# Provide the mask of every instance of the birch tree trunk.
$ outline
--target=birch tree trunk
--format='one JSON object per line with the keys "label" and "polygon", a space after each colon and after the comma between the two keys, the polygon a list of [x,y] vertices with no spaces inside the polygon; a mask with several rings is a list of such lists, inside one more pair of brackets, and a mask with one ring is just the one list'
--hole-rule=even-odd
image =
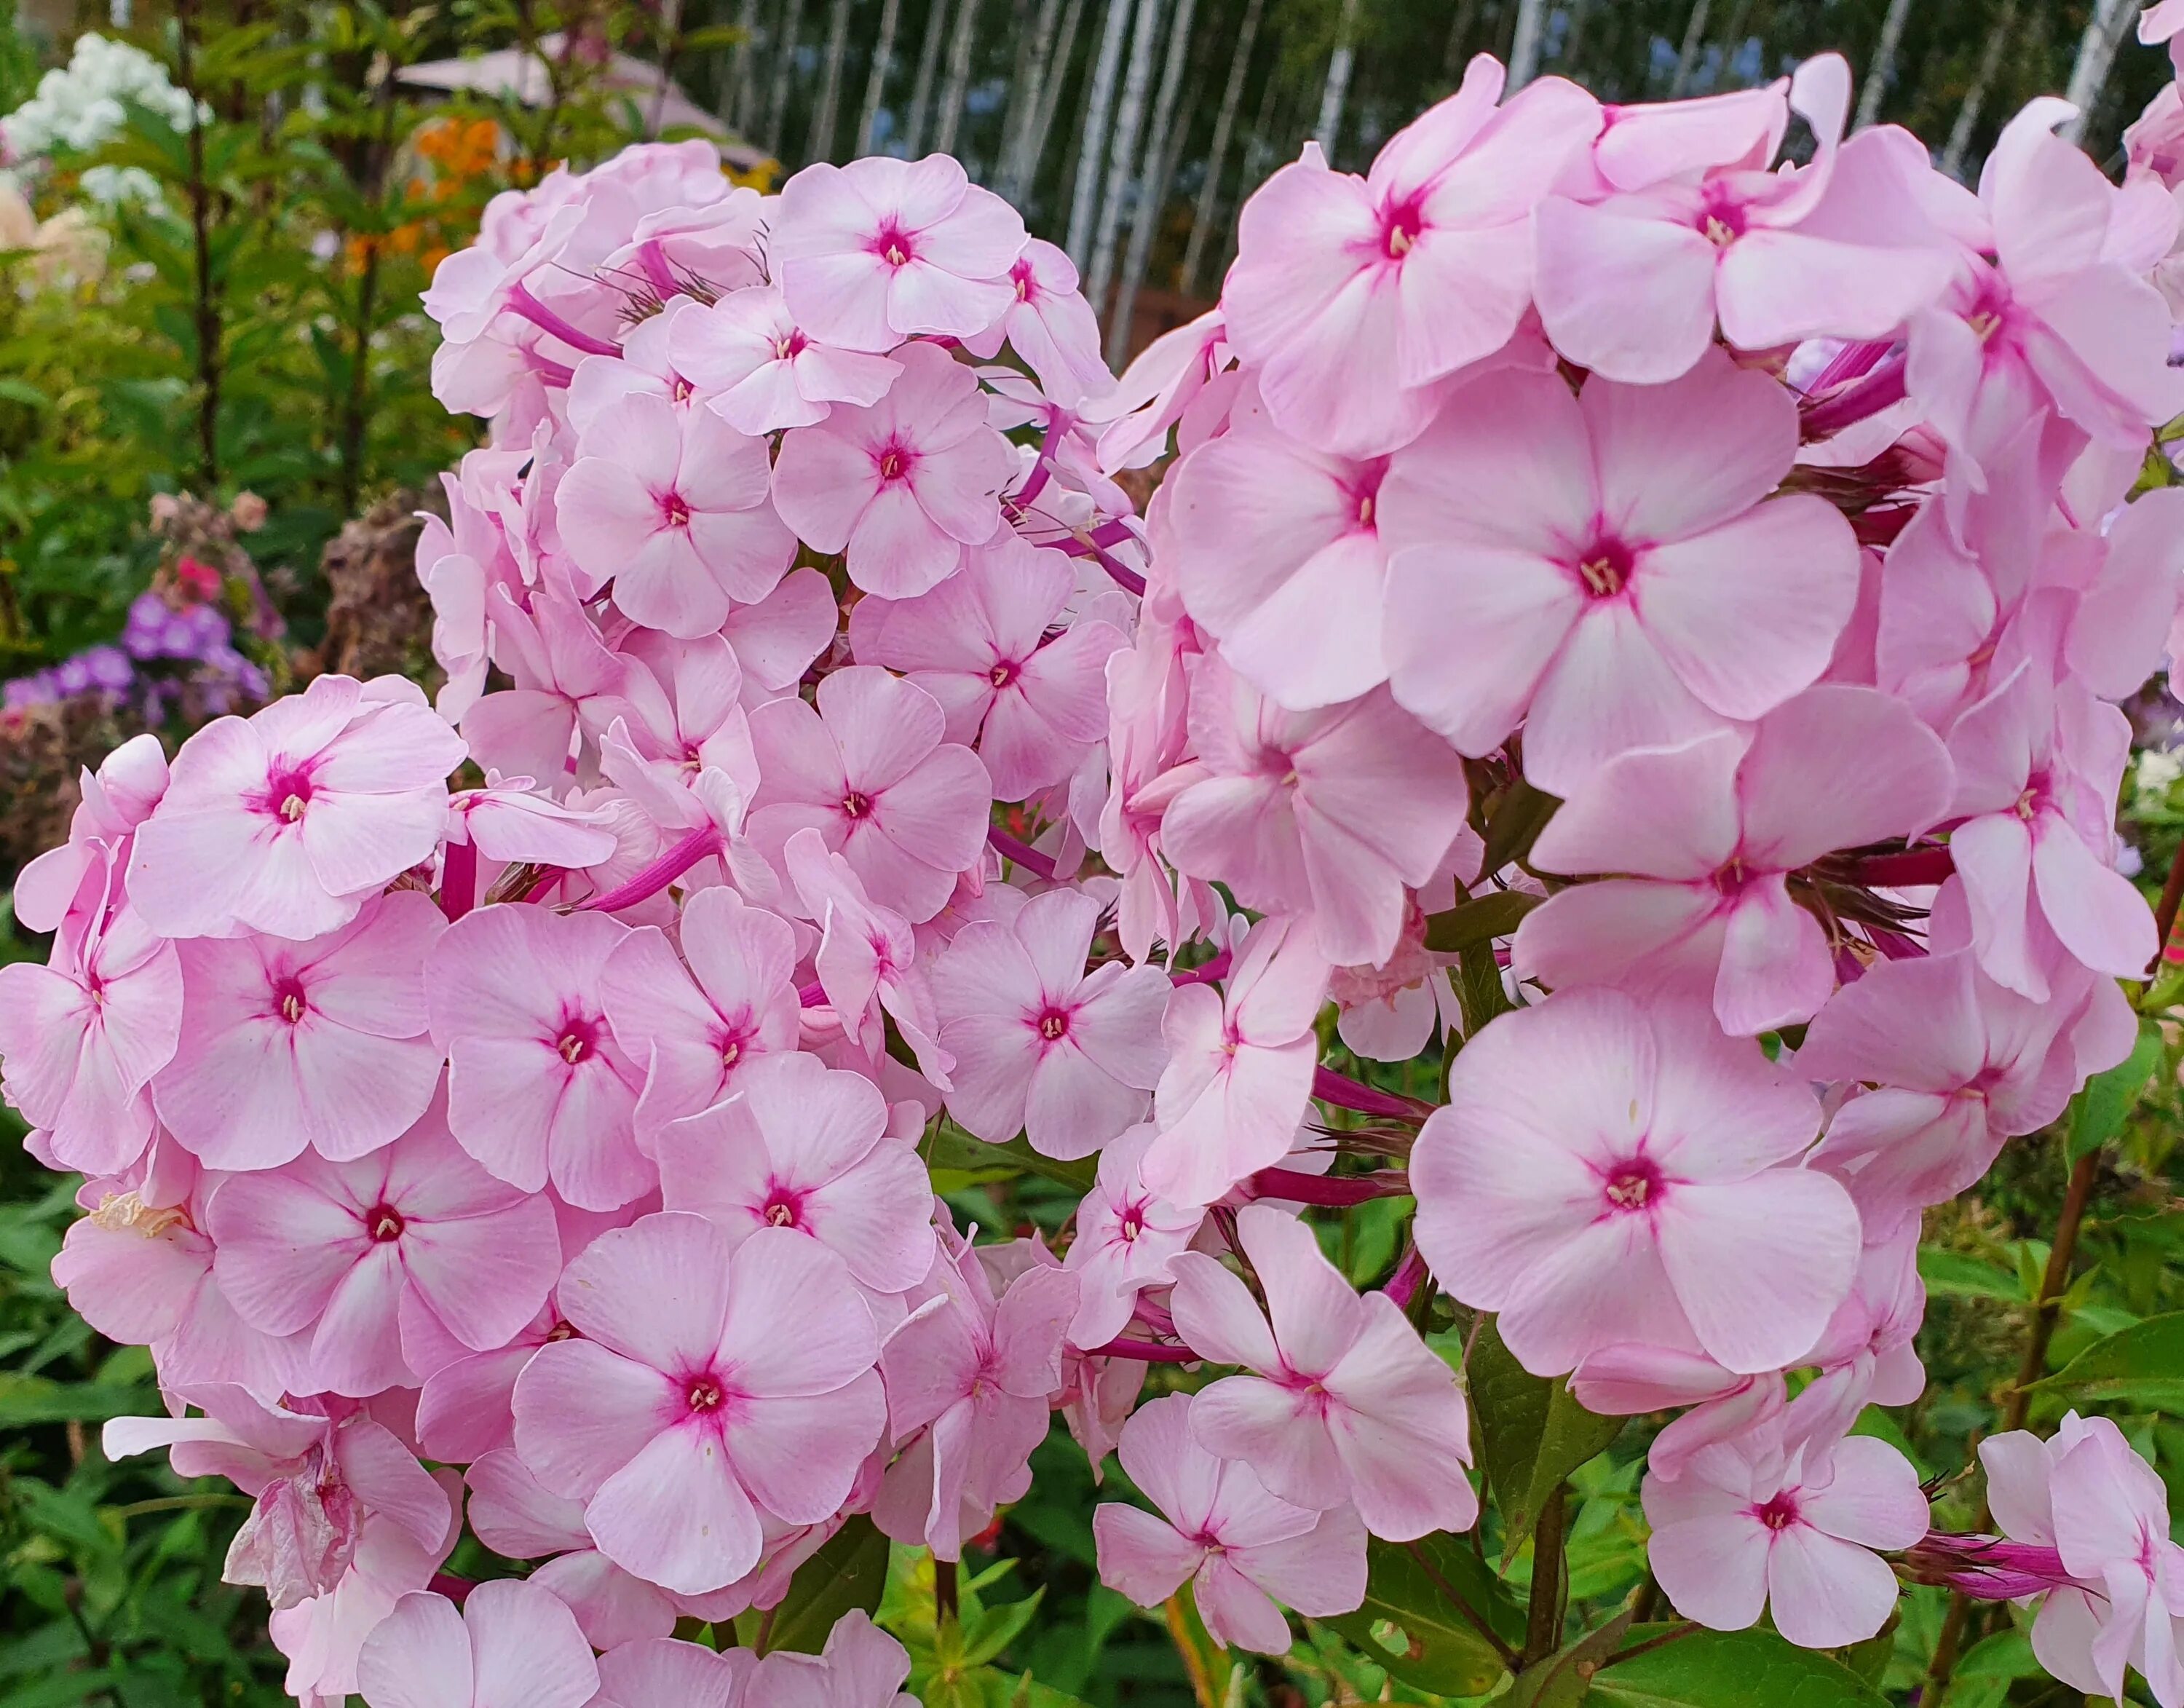
{"label": "birch tree trunk", "polygon": [[956,17],[937,114],[933,151],[943,153],[954,153],[964,103],[967,96],[980,0],[957,0]]}
{"label": "birch tree trunk", "polygon": [[1126,354],[1134,299],[1145,276],[1150,246],[1165,202],[1180,131],[1188,127],[1176,124],[1177,107],[1190,49],[1195,0],[1177,0],[1169,26],[1167,43],[1144,153],[1145,160],[1123,266],[1108,321],[1106,344],[1110,363],[1119,367]]}
{"label": "birch tree trunk", "polygon": [[1897,56],[1912,0],[1891,0],[1858,105],[1852,130],[1863,130],[1877,121],[1884,97],[1895,75]]}
{"label": "birch tree trunk", "polygon": [[813,114],[805,152],[805,163],[832,159],[847,46],[850,0],[831,0],[829,23],[820,92]]}
{"label": "birch tree trunk", "polygon": [[1041,0],[1013,81],[1000,154],[993,188],[1006,199],[1016,204],[1022,199],[1022,158],[1028,134],[1040,105],[1060,9],[1060,0]]}
{"label": "birch tree trunk", "polygon": [[933,92],[942,47],[945,40],[949,0],[931,0],[905,130],[905,154],[914,159],[922,155],[932,107]]}
{"label": "birch tree trunk", "polygon": [[780,33],[773,46],[771,87],[768,98],[765,130],[767,144],[777,153],[785,151],[784,127],[792,87],[802,17],[803,0],[783,0]]}
{"label": "birch tree trunk", "polygon": [[1354,61],[1354,38],[1360,0],[1343,0],[1313,135],[1324,153],[1332,158],[1339,133]]}
{"label": "birch tree trunk", "polygon": [[1510,56],[1507,87],[1512,92],[1526,86],[1537,73],[1545,22],[1545,0],[1519,0],[1515,31]]}
{"label": "birch tree trunk", "polygon": [[[1133,0],[1106,0],[1106,8],[1101,37],[1089,76],[1084,118],[1065,248],[1082,275],[1088,268],[1090,248],[1099,214],[1103,164],[1112,114],[1115,89],[1133,8]],[[1142,0],[1149,6],[1156,0]]]}
{"label": "birch tree trunk", "polygon": [[2067,141],[2081,142],[2106,85],[2116,51],[2125,31],[2137,14],[2138,8],[2133,0],[2099,0],[2081,39],[2065,96],[2079,109],[2077,115],[2061,128],[2059,133]]}
{"label": "birch tree trunk", "polygon": [[1128,63],[1117,108],[1099,210],[1085,271],[1085,293],[1097,315],[1104,303],[1113,272],[1114,248],[1124,198],[1136,166],[1150,83],[1162,0],[1139,0]]}
{"label": "birch tree trunk", "polygon": [[2005,0],[1986,42],[1975,77],[1964,97],[1953,126],[1941,167],[1950,176],[1961,180],[1971,142],[1988,93],[1999,70],[2002,57],[2015,27],[2018,0]]}
{"label": "birch tree trunk", "polygon": [[855,157],[862,157],[872,152],[873,136],[888,76],[891,71],[894,41],[899,24],[900,0],[883,0],[878,34],[873,47],[861,108],[855,152]]}
{"label": "birch tree trunk", "polygon": [[1679,99],[1685,94],[1703,47],[1712,0],[1694,0],[1688,19],[1674,71],[1669,91],[1669,99]]}
{"label": "birch tree trunk", "polygon": [[1480,0],[1462,0],[1454,14],[1444,54],[1442,83],[1451,89],[1459,83],[1468,55],[1468,50],[1480,8]]}
{"label": "birch tree trunk", "polygon": [[1065,87],[1084,11],[1084,0],[1064,0],[1061,25],[1053,49],[1046,59],[1040,80],[1039,97],[1022,145],[1018,165],[1020,197],[1028,199],[1035,190],[1056,116]]}
{"label": "birch tree trunk", "polygon": [[721,117],[732,126],[744,131],[755,127],[755,66],[759,36],[758,0],[739,0],[736,22],[741,36],[733,50],[724,89]]}
{"label": "birch tree trunk", "polygon": [[1179,287],[1185,294],[1195,293],[1205,250],[1219,212],[1221,182],[1264,7],[1264,0],[1248,0],[1209,147],[1205,178],[1198,197],[1179,275]]}

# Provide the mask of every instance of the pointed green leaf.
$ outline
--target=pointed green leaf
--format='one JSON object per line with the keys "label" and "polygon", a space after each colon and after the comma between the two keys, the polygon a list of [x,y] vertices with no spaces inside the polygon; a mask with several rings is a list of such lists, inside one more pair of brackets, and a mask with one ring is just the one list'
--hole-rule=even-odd
{"label": "pointed green leaf", "polygon": [[1579,1405],[1563,1382],[1540,1378],[1525,1370],[1505,1347],[1490,1320],[1478,1334],[1467,1363],[1467,1380],[1480,1442],[1480,1461],[1505,1525],[1506,1561],[1526,1538],[1548,1497],[1573,1471],[1607,1448],[1620,1432],[1624,1419],[1596,1416]]}
{"label": "pointed green leaf", "polygon": [[1323,1621],[1346,1638],[1369,1659],[1405,1684],[1442,1696],[1484,1694],[1503,1677],[1506,1669],[1496,1649],[1443,1589],[1451,1590],[1508,1644],[1521,1641],[1524,1616],[1466,1538],[1440,1532],[1407,1545],[1373,1540],[1368,1545],[1368,1588],[1360,1609]]}
{"label": "pointed green leaf", "polygon": [[888,1576],[889,1543],[866,1515],[854,1515],[794,1573],[788,1591],[772,1616],[765,1646],[767,1651],[784,1649],[805,1653],[820,1653],[838,1620],[853,1609],[870,1612],[878,1607]]}
{"label": "pointed green leaf", "polygon": [[2131,1108],[2161,1062],[2163,1048],[2160,1035],[2150,1021],[2145,1023],[2130,1056],[2122,1063],[2093,1077],[2071,1100],[2068,1113],[2068,1156],[2073,1163],[2120,1136]]}
{"label": "pointed green leaf", "polygon": [[1424,946],[1437,952],[1454,953],[1514,931],[1528,913],[1545,900],[1544,896],[1515,890],[1490,890],[1447,911],[1429,916],[1425,922]]}
{"label": "pointed green leaf", "polygon": [[2059,1370],[2032,1385],[2032,1393],[2064,1395],[2073,1402],[2125,1402],[2166,1413],[2184,1414],[2184,1311],[2150,1317],[2094,1342]]}
{"label": "pointed green leaf", "polygon": [[1508,1694],[1501,1700],[1502,1708],[1575,1708],[1587,1698],[1593,1676],[1606,1660],[1624,1644],[1633,1616],[1626,1611],[1597,1629],[1583,1635],[1552,1656],[1518,1676]]}
{"label": "pointed green leaf", "polygon": [[[1847,1667],[1825,1654],[1796,1648],[1774,1632],[1755,1629],[1734,1633],[1695,1631],[1642,1654],[1607,1662],[1594,1676],[1587,1708],[1882,1708],[1886,1700]],[[1639,1627],[1630,1633],[1635,1644],[1662,1633],[1660,1627]]]}

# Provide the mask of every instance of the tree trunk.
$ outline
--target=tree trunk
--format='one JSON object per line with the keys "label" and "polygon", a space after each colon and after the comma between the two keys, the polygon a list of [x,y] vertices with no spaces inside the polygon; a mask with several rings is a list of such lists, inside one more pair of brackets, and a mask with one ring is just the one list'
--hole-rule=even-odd
{"label": "tree trunk", "polygon": [[1582,51],[1586,43],[1586,28],[1595,8],[1596,0],[1572,0],[1567,28],[1559,58],[1559,69],[1563,74],[1574,81],[1582,81]]}
{"label": "tree trunk", "polygon": [[1041,0],[1012,84],[1000,156],[993,187],[1011,204],[1022,203],[1022,159],[1030,130],[1040,106],[1060,12],[1060,0]]}
{"label": "tree trunk", "polygon": [[905,155],[912,159],[919,158],[923,151],[932,107],[933,93],[942,47],[945,40],[949,0],[931,0],[913,87],[912,97],[905,131]]}
{"label": "tree trunk", "polygon": [[2099,0],[2082,35],[2064,97],[2079,109],[2077,115],[2061,128],[2059,134],[2071,142],[2081,142],[2093,117],[2110,72],[2114,54],[2126,30],[2138,14],[2132,0]]}
{"label": "tree trunk", "polygon": [[821,88],[812,119],[805,154],[806,163],[832,159],[847,45],[850,0],[832,0]]}
{"label": "tree trunk", "polygon": [[1545,0],[1519,0],[1516,25],[1510,55],[1507,88],[1513,92],[1526,86],[1537,73],[1545,20]]}
{"label": "tree trunk", "polygon": [[2004,0],[1984,47],[1974,80],[1966,92],[1953,124],[1942,164],[1943,171],[1961,181],[1970,144],[1989,92],[2000,69],[2001,59],[2015,27],[2018,0]]}
{"label": "tree trunk", "polygon": [[753,111],[755,97],[755,64],[759,37],[758,0],[739,0],[736,23],[741,34],[733,50],[724,84],[720,114],[724,121],[744,131],[751,129],[757,116]]}
{"label": "tree trunk", "polygon": [[1685,94],[1703,48],[1712,0],[1695,0],[1688,18],[1679,55],[1669,92],[1669,99],[1680,99]]}
{"label": "tree trunk", "polygon": [[1187,295],[1198,290],[1198,274],[1220,207],[1219,189],[1264,7],[1264,0],[1248,0],[1209,147],[1205,178],[1197,200],[1179,276],[1180,288]]}
{"label": "tree trunk", "polygon": [[1099,209],[1105,153],[1112,114],[1115,89],[1133,8],[1133,0],[1106,0],[1106,10],[1100,41],[1089,76],[1086,106],[1065,248],[1082,273],[1087,269]]}
{"label": "tree trunk", "polygon": [[1339,133],[1354,61],[1354,39],[1360,0],[1343,0],[1313,135],[1324,153],[1332,158]]}
{"label": "tree trunk", "polygon": [[861,109],[855,153],[858,158],[872,152],[873,134],[884,92],[885,83],[891,70],[894,40],[899,23],[900,0],[884,0],[877,38],[873,47]]}
{"label": "tree trunk", "polygon": [[1480,0],[1462,0],[1455,13],[1445,50],[1442,83],[1451,90],[1458,84],[1469,54],[1469,48],[1480,8]]}
{"label": "tree trunk", "polygon": [[1064,0],[1061,23],[1053,50],[1046,59],[1040,81],[1039,97],[1022,144],[1019,165],[1019,197],[1027,203],[1035,194],[1039,174],[1060,102],[1067,85],[1076,40],[1082,25],[1085,0]]}
{"label": "tree trunk", "polygon": [[939,104],[933,146],[935,153],[955,153],[960,121],[967,90],[980,0],[957,0],[957,10],[946,70]]}
{"label": "tree trunk", "polygon": [[1139,163],[1139,151],[1151,82],[1156,38],[1161,18],[1162,0],[1139,0],[1128,60],[1116,114],[1099,215],[1086,272],[1086,295],[1097,314],[1104,304],[1113,272],[1114,250],[1125,196]]}
{"label": "tree trunk", "polygon": [[785,152],[784,128],[792,87],[804,0],[784,0],[779,36],[772,46],[772,87],[769,92],[765,129],[767,145],[777,154]]}
{"label": "tree trunk", "polygon": [[1860,130],[1877,121],[1885,94],[1894,76],[1898,49],[1912,0],[1890,0],[1857,109],[1852,130]]}
{"label": "tree trunk", "polygon": [[1151,244],[1166,201],[1168,182],[1183,131],[1188,129],[1188,120],[1177,124],[1177,106],[1190,50],[1195,0],[1176,0],[1158,89],[1145,149],[1145,161],[1124,263],[1107,326],[1106,352],[1111,364],[1119,367],[1127,355],[1134,299],[1145,276]]}

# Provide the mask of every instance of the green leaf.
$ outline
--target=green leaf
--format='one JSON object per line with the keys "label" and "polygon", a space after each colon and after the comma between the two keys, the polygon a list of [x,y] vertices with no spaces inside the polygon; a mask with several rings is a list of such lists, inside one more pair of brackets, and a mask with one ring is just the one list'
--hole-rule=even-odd
{"label": "green leaf", "polygon": [[[1648,1652],[1608,1662],[1595,1676],[1588,1703],[1620,1708],[1881,1708],[1886,1700],[1843,1665],[1823,1654],[1796,1648],[1773,1632],[1755,1629],[1734,1633],[1691,1632]],[[1642,1640],[1650,1633],[1639,1627],[1630,1634]]]}
{"label": "green leaf", "polygon": [[2021,1289],[2015,1277],[1980,1259],[1961,1253],[1923,1247],[1917,1252],[1917,1269],[1930,1296],[1983,1298],[2014,1303],[2023,1303]]}
{"label": "green leaf", "polygon": [[1043,1585],[1027,1598],[985,1608],[962,1629],[961,1661],[966,1666],[981,1666],[995,1660],[1026,1627],[1036,1614],[1045,1592]]}
{"label": "green leaf", "polygon": [[1487,823],[1481,871],[1487,875],[1500,872],[1510,861],[1524,859],[1562,801],[1519,779],[1502,798]]}
{"label": "green leaf", "polygon": [[1368,1583],[1364,1601],[1357,1611],[1323,1621],[1400,1682],[1438,1695],[1481,1695],[1500,1682],[1507,1670],[1496,1649],[1442,1590],[1445,1583],[1508,1644],[1521,1640],[1524,1616],[1465,1539],[1441,1532],[1407,1545],[1373,1540],[1368,1544]]}
{"label": "green leaf", "polygon": [[1436,952],[1456,953],[1471,946],[1513,932],[1528,913],[1545,900],[1543,896],[1515,890],[1498,890],[1479,896],[1450,910],[1429,916],[1425,922],[1424,946]]}
{"label": "green leaf", "polygon": [[85,1384],[62,1384],[39,1377],[0,1372],[0,1428],[18,1428],[33,1425],[73,1421],[92,1422],[145,1412],[149,1395],[142,1389]]}
{"label": "green leaf", "polygon": [[1953,1674],[1958,1680],[1984,1679],[2007,1680],[2041,1676],[2043,1670],[2033,1653],[2029,1637],[2025,1632],[2013,1627],[1998,1632],[1980,1641],[1962,1656]]}
{"label": "green leaf", "polygon": [[2093,1343],[2059,1370],[2031,1385],[2031,1393],[2064,1394],[2075,1402],[2124,1402],[2166,1413],[2184,1415],[2184,1311],[2150,1317]]}
{"label": "green leaf", "polygon": [[2131,1108],[2161,1062],[2163,1047],[2160,1035],[2151,1022],[2145,1022],[2131,1055],[2121,1063],[2094,1077],[2071,1099],[2067,1115],[2067,1151],[2071,1163],[2112,1141],[2120,1135]]}
{"label": "green leaf", "polygon": [[837,1621],[853,1609],[870,1612],[878,1607],[888,1575],[889,1543],[866,1515],[853,1516],[797,1571],[770,1624],[765,1649],[819,1653]]}
{"label": "green leaf", "polygon": [[1620,1432],[1624,1420],[1597,1416],[1585,1410],[1569,1394],[1564,1383],[1533,1376],[1508,1353],[1490,1319],[1479,1332],[1467,1363],[1467,1380],[1481,1442],[1480,1458],[1490,1493],[1504,1518],[1505,1564],[1528,1536],[1548,1497],[1573,1471],[1607,1448]]}
{"label": "green leaf", "polygon": [[1501,1700],[1503,1708],[1574,1708],[1586,1700],[1594,1675],[1610,1655],[1624,1645],[1634,1616],[1626,1611],[1597,1629],[1586,1633],[1518,1677],[1509,1693]]}
{"label": "green leaf", "polygon": [[1034,1151],[1022,1134],[1005,1144],[990,1144],[971,1136],[948,1123],[942,1123],[926,1136],[918,1148],[929,1169],[983,1174],[992,1179],[991,1170],[1002,1167],[1015,1174],[1028,1173],[1059,1182],[1080,1193],[1091,1190],[1096,1173],[1096,1157],[1070,1163],[1050,1158]]}

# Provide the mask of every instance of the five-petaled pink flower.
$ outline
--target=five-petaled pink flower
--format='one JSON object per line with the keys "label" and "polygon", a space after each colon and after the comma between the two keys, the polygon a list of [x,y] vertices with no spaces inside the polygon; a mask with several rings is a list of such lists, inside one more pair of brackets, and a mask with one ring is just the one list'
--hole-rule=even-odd
{"label": "five-petaled pink flower", "polygon": [[599,1672],[591,1649],[569,1608],[547,1588],[521,1580],[503,1579],[477,1584],[467,1594],[461,1610],[442,1595],[421,1591],[405,1595],[365,1639],[358,1662],[358,1688],[369,1708],[585,1708],[599,1690]]}
{"label": "five-petaled pink flower", "polygon": [[1206,1217],[1204,1208],[1173,1204],[1153,1193],[1143,1181],[1142,1161],[1156,1133],[1148,1123],[1131,1128],[1101,1147],[1095,1184],[1077,1208],[1074,1232],[1064,1264],[1080,1278],[1079,1307],[1069,1329],[1070,1344],[1089,1352],[1120,1336],[1132,1317],[1139,1292],[1167,1283],[1169,1260],[1189,1247]]}
{"label": "five-petaled pink flower", "polygon": [[1009,443],[987,421],[986,406],[973,372],[937,345],[920,343],[896,353],[904,371],[884,397],[869,406],[836,405],[823,421],[787,433],[773,469],[773,498],[781,517],[813,550],[845,554],[849,577],[859,588],[885,597],[907,598],[926,591],[956,571],[966,547],[984,544],[1000,527],[999,494],[1016,468]]}
{"label": "five-petaled pink flower", "polygon": [[899,364],[884,357],[833,348],[812,339],[795,323],[777,287],[733,292],[710,306],[681,315],[671,329],[671,351],[679,368],[709,394],[705,406],[739,433],[756,436],[824,421],[834,403],[868,405],[880,400],[901,370]]}

